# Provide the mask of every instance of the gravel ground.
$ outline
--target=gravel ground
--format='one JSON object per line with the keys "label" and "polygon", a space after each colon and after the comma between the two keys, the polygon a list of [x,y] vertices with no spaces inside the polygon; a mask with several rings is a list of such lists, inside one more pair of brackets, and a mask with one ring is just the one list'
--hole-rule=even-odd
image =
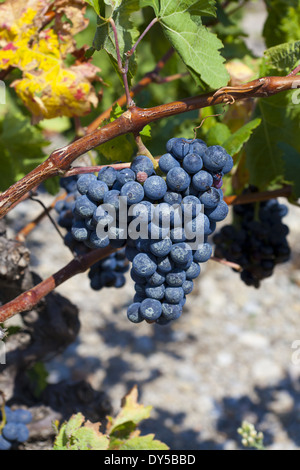
{"label": "gravel ground", "polygon": [[[140,402],[154,407],[151,418],[142,425],[142,432],[153,432],[172,449],[240,449],[240,440],[236,431],[242,420],[247,419],[255,424],[265,435],[265,443],[269,449],[300,449],[300,364],[293,364],[293,342],[300,339],[300,298],[299,294],[300,276],[300,242],[299,209],[291,205],[289,213],[285,220],[290,228],[289,241],[294,253],[290,262],[277,267],[273,277],[266,279],[259,290],[245,286],[231,269],[212,261],[204,265],[193,294],[188,297],[183,316],[171,325],[163,326],[145,324],[133,325],[126,318],[126,308],[133,296],[133,283],[128,275],[126,284],[122,289],[107,288],[99,292],[91,291],[86,273],[78,275],[61,286],[56,290],[80,307],[81,332],[77,340],[60,356],[48,363],[49,382],[54,383],[64,379],[86,379],[97,390],[106,391],[116,413],[119,409],[121,399],[135,383],[139,386]],[[70,260],[69,253],[48,220],[44,220],[40,227],[31,234],[26,243],[32,251],[32,266],[44,279]],[[41,210],[36,202],[25,202],[12,211],[10,218],[15,226],[22,226],[29,213],[31,218]]]}

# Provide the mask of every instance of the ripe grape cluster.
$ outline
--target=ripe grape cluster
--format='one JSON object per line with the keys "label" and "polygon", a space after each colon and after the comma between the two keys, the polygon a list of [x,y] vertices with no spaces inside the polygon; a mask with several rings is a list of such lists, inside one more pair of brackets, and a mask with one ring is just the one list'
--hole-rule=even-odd
{"label": "ripe grape cluster", "polygon": [[27,441],[29,437],[29,431],[27,426],[32,420],[32,416],[31,411],[19,408],[14,410],[13,411],[10,407],[6,406],[4,408],[4,413],[0,412],[0,424],[3,425],[4,424],[0,432],[0,450],[9,450],[15,445]]}
{"label": "ripe grape cluster", "polygon": [[[280,204],[276,199],[259,203],[243,204],[234,206],[233,224],[224,226],[220,231],[214,235],[213,240],[215,244],[214,256],[239,264],[242,268],[240,276],[242,280],[246,285],[258,288],[262,280],[272,275],[276,265],[288,261],[290,257],[290,250],[287,238],[289,231],[288,227],[282,222],[282,218],[286,215],[288,211],[287,206]],[[246,191],[255,192],[258,188],[251,187]]]}
{"label": "ripe grape cluster", "polygon": [[[201,269],[200,264],[206,262],[212,254],[212,249],[207,239],[215,230],[217,222],[225,219],[228,213],[228,205],[223,201],[222,177],[232,169],[233,163],[231,156],[219,145],[209,147],[200,139],[173,138],[166,143],[166,152],[159,160],[158,174],[154,168],[153,162],[149,157],[142,155],[136,156],[130,167],[118,171],[109,166],[102,168],[98,174],[85,174],[79,177],[77,181],[72,223],[70,230],[73,240],[89,249],[111,247],[125,250],[126,258],[132,263],[131,276],[135,284],[136,293],[127,313],[128,319],[135,324],[144,321],[165,324],[179,317],[187,296],[193,289],[193,280],[199,276]],[[101,262],[91,269],[90,275],[98,270],[92,281],[94,288],[101,288],[105,275],[100,274],[104,262]],[[107,259],[104,264],[108,267],[111,261]],[[118,267],[117,257],[112,263]]]}

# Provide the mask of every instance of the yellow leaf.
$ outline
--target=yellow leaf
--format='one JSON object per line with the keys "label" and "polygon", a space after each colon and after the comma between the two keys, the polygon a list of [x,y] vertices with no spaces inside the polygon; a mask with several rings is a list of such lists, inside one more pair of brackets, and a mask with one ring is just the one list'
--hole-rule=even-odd
{"label": "yellow leaf", "polygon": [[[9,0],[0,6],[0,15],[2,19],[0,26],[0,44],[3,48],[0,52],[0,68],[5,69],[12,67],[19,68],[23,73],[22,78],[14,81],[11,85],[33,115],[35,123],[44,118],[49,119],[60,116],[72,117],[85,115],[90,112],[92,106],[97,106],[98,100],[92,82],[100,79],[97,75],[99,69],[90,63],[76,64],[67,68],[64,63],[66,54],[75,50],[75,43],[73,35],[86,27],[88,21],[84,18],[82,10],[85,3],[81,0],[75,0],[70,7],[64,0],[59,0],[55,4],[58,9],[55,23],[55,27],[45,30],[41,29],[43,13],[52,2],[48,0],[30,0],[29,2],[13,0]],[[70,22],[61,20],[63,13],[67,16]]]}

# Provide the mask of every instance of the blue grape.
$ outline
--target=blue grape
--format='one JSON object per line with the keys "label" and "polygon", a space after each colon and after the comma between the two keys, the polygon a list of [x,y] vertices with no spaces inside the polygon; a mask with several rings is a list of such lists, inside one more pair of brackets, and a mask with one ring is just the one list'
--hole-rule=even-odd
{"label": "blue grape", "polygon": [[87,218],[92,217],[97,207],[86,195],[81,195],[83,196],[78,197],[75,203],[75,213],[79,215],[79,216],[83,218]]}
{"label": "blue grape", "polygon": [[208,243],[202,243],[194,253],[193,256],[194,261],[199,263],[203,263],[208,261],[210,258],[212,254],[212,246]]}
{"label": "blue grape", "polygon": [[171,149],[170,151],[175,158],[179,160],[183,160],[185,156],[189,153],[190,149],[190,145],[191,141],[187,139],[182,138],[178,138],[172,142]]}
{"label": "blue grape", "polygon": [[174,222],[175,211],[174,207],[164,202],[157,204],[153,212],[153,218],[152,220],[154,224],[158,225],[162,225],[169,228]]}
{"label": "blue grape", "polygon": [[165,203],[169,204],[169,205],[173,206],[181,204],[182,200],[182,196],[180,193],[169,191],[167,191],[163,198]]}
{"label": "blue grape", "polygon": [[145,196],[149,198],[150,199],[155,201],[163,198],[167,191],[167,185],[163,178],[159,176],[155,175],[156,176],[151,176],[147,178],[144,184],[144,188]]}
{"label": "blue grape", "polygon": [[165,288],[165,287],[163,284],[159,286],[154,287],[148,284],[147,284],[145,288],[145,293],[148,298],[150,298],[160,300],[164,298]]}
{"label": "blue grape", "polygon": [[123,185],[121,190],[120,195],[127,198],[127,203],[128,205],[137,204],[143,200],[144,196],[144,191],[143,187],[140,183],[133,181],[129,181]]}
{"label": "blue grape", "polygon": [[140,307],[141,303],[134,302],[128,307],[127,312],[127,316],[130,321],[134,323],[141,323],[144,319],[141,314],[140,311]]}
{"label": "blue grape", "polygon": [[78,241],[84,241],[88,239],[90,231],[87,229],[85,221],[81,220],[74,222],[72,226],[71,231],[73,238]]}
{"label": "blue grape", "polygon": [[190,151],[191,153],[195,153],[201,156],[204,154],[207,148],[207,146],[205,142],[203,140],[199,139],[196,139],[192,141],[190,145]]}
{"label": "blue grape", "polygon": [[194,219],[188,221],[185,225],[185,233],[188,240],[192,240],[196,235],[200,238],[200,236],[204,237],[204,236],[209,234],[210,230],[210,223],[209,219],[205,213],[204,215],[201,211]]}
{"label": "blue grape", "polygon": [[140,172],[144,172],[149,176],[150,176],[155,173],[153,164],[152,161],[146,156],[140,155],[136,157],[135,157],[131,164],[131,170],[136,174]]}
{"label": "blue grape", "polygon": [[218,222],[223,220],[227,217],[229,210],[228,205],[224,202],[226,201],[221,200],[215,208],[211,210],[206,212],[207,216],[209,217],[210,221],[213,221]]}
{"label": "blue grape", "polygon": [[98,174],[98,180],[100,180],[106,183],[109,188],[113,188],[112,187],[116,180],[117,176],[117,172],[114,168],[107,166],[101,169]]}
{"label": "blue grape", "polygon": [[200,170],[199,172],[194,175],[192,179],[192,183],[195,189],[199,191],[204,191],[210,188],[213,184],[213,179],[212,175],[208,172],[204,170]]}
{"label": "blue grape", "polygon": [[150,321],[154,321],[159,318],[162,312],[162,305],[160,301],[155,299],[147,298],[141,302],[140,309],[140,313],[143,318]]}
{"label": "blue grape", "polygon": [[193,289],[194,285],[193,281],[191,280],[187,280],[181,285],[183,286],[181,286],[183,290],[185,295],[187,295],[191,293]]}
{"label": "blue grape", "polygon": [[192,280],[197,278],[200,274],[201,269],[199,264],[196,262],[192,262],[190,266],[186,271],[185,273],[186,275],[186,280]]}
{"label": "blue grape", "polygon": [[188,244],[184,242],[179,243],[173,244],[170,254],[171,259],[177,264],[182,265],[186,264],[193,256],[192,251]]}
{"label": "blue grape", "polygon": [[128,168],[126,168],[117,172],[117,176],[116,176],[118,184],[119,182],[120,186],[122,186],[131,181],[135,181],[135,177],[136,177],[135,173],[132,169]]}
{"label": "blue grape", "polygon": [[185,282],[186,278],[186,272],[183,270],[179,268],[172,270],[170,273],[166,274],[166,280],[167,284],[171,287],[181,287],[184,282]]}
{"label": "blue grape", "polygon": [[183,198],[181,206],[182,208],[183,213],[187,216],[194,218],[201,212],[201,204],[198,198],[195,196],[190,195]]}
{"label": "blue grape", "polygon": [[84,174],[80,176],[79,177],[77,181],[77,188],[79,192],[83,195],[87,193],[92,182],[97,180],[97,179],[96,175],[92,174]]}
{"label": "blue grape", "polygon": [[144,277],[148,277],[152,275],[156,270],[157,266],[154,257],[145,253],[138,253],[133,260],[132,265],[133,271],[139,276]]}
{"label": "blue grape", "polygon": [[78,176],[76,175],[73,176],[60,178],[60,186],[66,190],[68,194],[71,194],[76,192],[77,190],[77,184]]}
{"label": "blue grape", "polygon": [[158,257],[163,257],[169,254],[171,250],[172,246],[172,242],[170,238],[167,237],[162,240],[152,240],[150,243],[150,250],[152,254]]}
{"label": "blue grape", "polygon": [[184,228],[180,227],[175,227],[170,230],[170,239],[171,239],[173,243],[178,243],[186,241],[186,237]]}
{"label": "blue grape", "polygon": [[229,154],[227,156],[227,160],[225,164],[222,169],[222,173],[225,174],[229,173],[233,167],[234,163],[232,158]]}
{"label": "blue grape", "polygon": [[107,204],[110,205],[116,211],[118,211],[120,207],[120,202],[119,198],[120,194],[120,191],[116,190],[111,190],[105,194],[103,200],[103,202],[106,206]]}
{"label": "blue grape", "polygon": [[166,274],[171,271],[174,267],[174,262],[169,258],[171,257],[167,256],[166,257],[159,259],[158,258],[157,268],[158,272],[162,274]]}
{"label": "blue grape", "polygon": [[159,160],[159,167],[163,173],[168,173],[168,171],[175,167],[180,167],[180,163],[169,153],[165,153],[167,154],[162,155]]}
{"label": "blue grape", "polygon": [[103,237],[99,238],[99,237],[96,231],[92,231],[89,238],[89,243],[92,248],[103,248],[107,247],[110,243],[110,240],[107,234],[103,234]]}
{"label": "blue grape", "polygon": [[152,287],[157,287],[163,284],[164,284],[166,278],[165,277],[163,274],[157,271],[153,273],[148,280],[148,285]]}
{"label": "blue grape", "polygon": [[135,283],[142,284],[146,284],[147,282],[147,281],[146,277],[142,276],[141,276],[135,272],[136,271],[132,268],[130,272],[130,275],[132,279]]}
{"label": "blue grape", "polygon": [[6,423],[4,427],[3,426],[2,434],[5,439],[9,441],[16,441],[18,436],[18,423],[16,422],[8,422],[10,423]]}
{"label": "blue grape", "polygon": [[137,204],[132,206],[132,214],[134,218],[139,218],[139,220],[146,220],[149,222],[152,220],[154,208],[153,209],[153,204],[149,201],[144,200]]}
{"label": "blue grape", "polygon": [[29,436],[29,431],[27,427],[22,423],[16,423],[17,431],[17,436],[16,440],[21,443],[22,443],[28,440]]}
{"label": "blue grape", "polygon": [[179,304],[179,303],[184,297],[184,292],[182,288],[183,287],[166,287],[165,292],[165,299],[167,303],[174,304]]}
{"label": "blue grape", "polygon": [[162,224],[156,224],[151,222],[148,226],[148,233],[149,235],[152,240],[160,240],[164,238],[169,236],[170,231],[170,227],[168,226],[162,226]]}
{"label": "blue grape", "polygon": [[205,209],[212,209],[216,207],[220,201],[220,195],[217,189],[213,187],[209,189],[210,190],[204,192],[199,198],[200,202],[203,204]]}
{"label": "blue grape", "polygon": [[167,174],[166,180],[168,186],[171,190],[181,192],[187,189],[190,184],[191,180],[191,179],[189,175],[184,169],[180,167],[180,168],[175,167],[170,170]]}
{"label": "blue grape", "polygon": [[162,302],[162,317],[167,320],[175,320],[179,318],[181,316],[182,312],[182,308],[180,305],[176,304],[172,304],[164,302],[163,304]]}
{"label": "blue grape", "polygon": [[207,170],[213,171],[217,171],[222,170],[225,165],[228,161],[228,154],[224,148],[219,145],[213,145],[215,146],[208,147],[202,157],[204,166]]}
{"label": "blue grape", "polygon": [[0,450],[8,450],[12,447],[12,443],[7,440],[1,435],[0,436]]}
{"label": "blue grape", "polygon": [[188,153],[184,158],[182,164],[184,170],[190,174],[194,174],[198,172],[202,169],[203,165],[203,161],[201,157],[196,153]]}
{"label": "blue grape", "polygon": [[88,188],[87,193],[88,198],[92,200],[92,201],[99,202],[103,201],[103,199],[106,193],[108,193],[109,189],[106,183],[103,181],[95,179],[90,183]]}
{"label": "blue grape", "polygon": [[142,238],[138,238],[136,241],[135,245],[137,249],[141,252],[149,253],[151,252],[150,248],[151,242],[151,240]]}

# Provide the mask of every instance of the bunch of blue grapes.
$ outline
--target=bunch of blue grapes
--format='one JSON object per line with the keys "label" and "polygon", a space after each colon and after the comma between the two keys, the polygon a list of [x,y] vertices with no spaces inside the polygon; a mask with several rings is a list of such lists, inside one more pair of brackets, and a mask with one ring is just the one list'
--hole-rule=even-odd
{"label": "bunch of blue grapes", "polygon": [[20,443],[23,443],[27,441],[29,437],[29,431],[27,426],[32,420],[32,413],[28,410],[20,408],[13,410],[10,407],[6,406],[4,408],[4,414],[1,410],[0,415],[0,423],[1,427],[0,434],[0,450],[9,450]]}
{"label": "bunch of blue grapes", "polygon": [[[280,203],[275,199],[264,202],[236,205],[233,210],[233,224],[224,226],[220,231],[214,235],[213,240],[215,247],[214,253],[216,257],[224,258],[241,266],[242,270],[240,274],[241,279],[246,285],[259,288],[263,279],[270,277],[273,273],[276,265],[289,261],[291,251],[288,243],[287,236],[289,232],[288,226],[283,223],[282,218],[288,214],[287,206]],[[257,188],[251,187],[245,191],[256,192]]]}
{"label": "bunch of blue grapes", "polygon": [[[135,324],[145,320],[150,323],[165,324],[180,317],[188,294],[192,292],[194,285],[193,280],[199,276],[201,269],[201,263],[207,262],[213,252],[207,238],[215,231],[217,222],[224,220],[228,213],[228,207],[223,199],[222,184],[222,177],[232,169],[233,163],[231,156],[219,145],[209,147],[200,139],[174,138],[169,140],[166,145],[167,152],[159,160],[159,169],[157,174],[151,159],[143,155],[136,156],[130,167],[118,171],[108,166],[101,169],[98,175],[88,174],[80,176],[77,182],[77,190],[80,194],[75,201],[74,216],[71,232],[74,239],[92,249],[110,246],[117,249],[125,248],[126,257],[132,263],[131,276],[135,284],[136,293],[127,313],[128,319]],[[195,247],[193,243],[198,226],[203,231],[202,242]],[[187,227],[183,225],[183,216],[186,210],[190,216]],[[144,231],[137,235],[137,227],[143,222]],[[125,227],[121,220],[126,211],[128,216]],[[140,222],[131,233],[131,225],[135,220]],[[122,196],[126,199],[126,209],[121,203]],[[115,214],[115,219],[108,208],[112,209]],[[168,225],[163,224],[168,219]]]}
{"label": "bunch of blue grapes", "polygon": [[[67,193],[65,197],[56,203],[55,208],[58,215],[58,225],[68,230],[64,238],[65,245],[76,255],[82,255],[91,250],[91,249],[73,237],[71,230],[75,217],[74,215],[75,201],[80,194],[77,189],[77,184],[78,176],[73,176],[60,179],[60,185]],[[125,250],[120,251],[112,254],[108,257],[95,263],[90,269],[88,275],[90,281],[90,285],[93,290],[99,290],[105,287],[112,287],[121,288],[125,283],[125,278],[124,274],[129,270],[129,265],[125,255]]]}
{"label": "bunch of blue grapes", "polygon": [[125,252],[125,248],[113,254],[103,259],[94,264],[89,271],[88,276],[90,280],[90,285],[93,290],[100,290],[104,287],[111,287],[120,288],[124,286],[126,282],[125,274],[129,269],[129,263],[126,257]]}

